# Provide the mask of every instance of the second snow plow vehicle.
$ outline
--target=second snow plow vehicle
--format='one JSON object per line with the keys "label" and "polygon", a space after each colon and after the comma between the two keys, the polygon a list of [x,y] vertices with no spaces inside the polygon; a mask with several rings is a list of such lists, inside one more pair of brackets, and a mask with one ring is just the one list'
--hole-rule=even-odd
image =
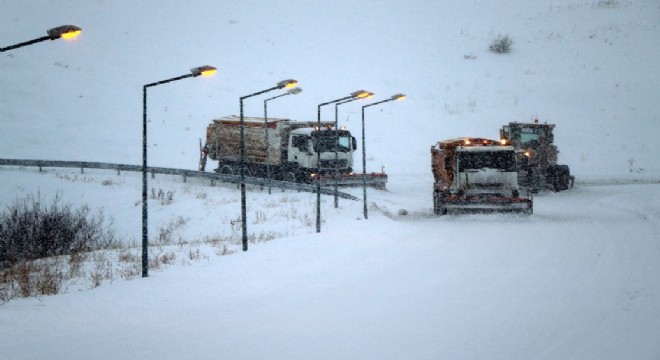
{"label": "second snow plow vehicle", "polygon": [[432,169],[435,181],[433,193],[434,205],[434,213],[438,215],[444,215],[450,212],[514,212],[528,214],[532,214],[533,210],[532,198],[521,196],[517,176],[515,149],[510,146],[503,146],[499,141],[477,138],[462,138],[440,141],[431,148],[432,162]]}
{"label": "second snow plow vehicle", "polygon": [[554,124],[541,124],[536,120],[532,123],[522,123],[512,122],[502,127],[500,131],[500,137],[505,144],[513,146],[517,151],[518,168],[520,185],[535,193],[544,189],[556,191],[566,190],[573,187],[575,179],[570,173],[569,165],[557,165],[559,151],[554,143]]}

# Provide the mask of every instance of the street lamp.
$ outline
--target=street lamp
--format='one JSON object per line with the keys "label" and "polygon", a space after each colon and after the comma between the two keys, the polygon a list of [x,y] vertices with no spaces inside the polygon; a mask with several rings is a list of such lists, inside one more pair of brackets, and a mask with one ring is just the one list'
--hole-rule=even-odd
{"label": "street lamp", "polygon": [[266,167],[267,171],[268,193],[270,196],[271,192],[271,188],[270,161],[269,136],[268,120],[267,109],[267,102],[274,99],[289,95],[295,95],[301,93],[302,89],[298,87],[294,87],[289,89],[284,93],[264,100],[264,114],[265,132],[266,154]]}
{"label": "street lamp", "polygon": [[[370,93],[363,90],[359,90],[352,93],[348,96],[344,97],[331,101],[319,104],[317,108],[317,127],[320,132],[321,126],[321,108],[322,106],[347,100],[351,99],[364,98],[368,97]],[[316,178],[317,190],[317,200],[316,223],[316,232],[320,234],[321,228],[320,186],[321,165],[320,152],[321,151],[317,151],[317,169]]]}
{"label": "street lamp", "polygon": [[32,40],[20,43],[6,47],[0,48],[0,52],[3,52],[30,45],[40,42],[48,40],[55,40],[61,38],[69,40],[74,38],[78,36],[82,31],[79,27],[72,25],[64,25],[47,30],[47,35],[42,37],[37,38]]}
{"label": "street lamp", "polygon": [[244,131],[244,126],[243,103],[244,99],[262,94],[279,89],[292,89],[296,87],[298,83],[296,80],[288,79],[279,82],[273,87],[248,95],[241,97],[239,101],[240,113],[240,178],[241,200],[241,212],[242,234],[242,251],[248,251],[247,235],[246,212],[245,172],[245,154]]}
{"label": "street lamp", "polygon": [[142,153],[143,157],[142,172],[142,277],[148,277],[148,226],[147,197],[147,111],[147,88],[179,80],[191,77],[204,76],[209,76],[214,74],[218,70],[214,67],[206,65],[206,66],[197,67],[190,70],[191,73],[169,79],[147,84],[143,86],[143,134]]}
{"label": "street lamp", "polygon": [[396,94],[388,99],[369,104],[362,106],[361,123],[362,121],[362,156],[363,178],[363,208],[364,218],[368,219],[367,201],[366,178],[366,161],[365,138],[365,127],[364,123],[365,117],[365,108],[372,106],[381,104],[387,102],[397,100],[404,100],[407,96],[403,94]]}
{"label": "street lamp", "polygon": [[353,98],[343,101],[335,103],[335,126],[336,134],[334,150],[335,156],[334,181],[334,207],[338,209],[338,184],[339,170],[337,166],[338,160],[339,133],[338,120],[338,106],[357,100],[371,98],[375,95],[369,91],[366,96]]}

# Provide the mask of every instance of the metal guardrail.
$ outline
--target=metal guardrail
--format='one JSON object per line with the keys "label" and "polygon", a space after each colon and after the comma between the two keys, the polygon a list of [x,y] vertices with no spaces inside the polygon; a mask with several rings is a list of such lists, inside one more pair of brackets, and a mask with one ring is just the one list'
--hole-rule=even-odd
{"label": "metal guardrail", "polygon": [[[118,174],[122,171],[142,172],[142,166],[136,165],[96,162],[46,160],[4,159],[0,158],[0,165],[7,166],[15,166],[38,167],[40,171],[45,167],[74,168],[80,168],[82,174],[85,169],[97,169],[116,170]],[[186,177],[197,178],[204,178],[225,183],[240,183],[240,176],[236,175],[229,175],[182,169],[157,167],[147,167],[147,172],[151,173],[153,178],[154,174],[177,175],[183,176],[185,182]],[[316,186],[314,185],[271,180],[269,186],[286,190],[302,191],[316,193]],[[268,179],[251,177],[245,177],[245,183],[250,185],[265,186],[269,185]],[[338,192],[338,196],[345,199],[358,200],[358,198],[350,194],[343,192]],[[335,195],[334,189],[330,188],[321,187],[320,192],[326,195]]]}

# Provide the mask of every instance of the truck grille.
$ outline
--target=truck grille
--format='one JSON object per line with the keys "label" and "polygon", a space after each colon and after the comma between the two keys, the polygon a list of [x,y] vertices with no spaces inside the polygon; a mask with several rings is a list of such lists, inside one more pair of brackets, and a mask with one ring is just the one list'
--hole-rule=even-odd
{"label": "truck grille", "polygon": [[320,164],[322,169],[326,169],[345,168],[347,167],[347,160],[345,159],[339,159],[337,160],[333,159],[331,160],[321,160]]}

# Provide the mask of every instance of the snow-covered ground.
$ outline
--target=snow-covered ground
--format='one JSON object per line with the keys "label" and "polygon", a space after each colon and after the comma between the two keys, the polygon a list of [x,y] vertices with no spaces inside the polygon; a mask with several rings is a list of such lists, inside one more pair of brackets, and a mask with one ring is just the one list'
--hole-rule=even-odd
{"label": "snow-covered ground", "polygon": [[[427,187],[408,186],[407,182],[392,182],[389,191],[371,191],[370,219],[363,220],[361,202],[342,200],[336,210],[330,197],[324,199],[324,230],[317,235],[311,222],[302,221],[305,215],[313,216],[314,194],[276,191],[271,195],[256,189],[249,192],[249,231],[272,231],[285,235],[230,256],[216,256],[211,250],[205,259],[190,263],[183,257],[161,271],[152,271],[149,278],[127,281],[117,278],[94,289],[35,299],[14,300],[0,307],[1,351],[8,359],[135,358],[160,359],[196,358],[201,359],[457,359],[656,359],[660,351],[659,261],[660,251],[660,187],[656,184],[579,186],[567,192],[536,196],[534,216],[478,215],[435,217],[431,212]],[[239,218],[239,205],[237,189],[189,183],[170,177],[157,177],[155,186],[176,192],[171,205],[151,204],[151,221],[165,225],[179,215],[191,220],[173,234],[192,240],[195,233],[212,234],[231,230],[227,220]],[[77,194],[83,199],[100,197],[107,213],[122,215],[117,223],[139,228],[139,175],[91,174],[72,182],[76,171],[4,170],[1,176],[23,182],[23,191],[38,185],[43,193],[59,189],[65,194]],[[256,222],[258,212],[266,222]],[[409,215],[397,214],[404,207]]]}
{"label": "snow-covered ground", "polygon": [[[179,257],[173,265],[129,281],[117,277],[89,291],[87,284],[74,284],[62,295],[16,300],[0,306],[0,353],[3,359],[147,358],[258,359],[652,359],[660,358],[660,229],[660,156],[658,96],[660,48],[660,4],[654,0],[465,1],[452,4],[428,1],[244,1],[232,3],[163,1],[117,2],[95,1],[7,1],[0,4],[1,47],[41,36],[47,28],[69,23],[83,27],[83,35],[74,42],[52,41],[0,54],[0,157],[141,163],[141,85],[186,73],[189,68],[209,63],[220,68],[216,77],[190,79],[149,89],[149,165],[196,169],[198,142],[211,118],[238,113],[238,98],[294,77],[305,92],[269,103],[269,115],[304,120],[316,118],[316,105],[362,88],[377,93],[374,102],[403,91],[409,100],[367,109],[368,172],[387,164],[388,191],[369,190],[369,220],[362,219],[362,202],[342,200],[336,210],[331,197],[323,197],[323,232],[314,232],[314,194],[248,189],[248,231],[254,235],[271,234],[274,240],[250,245],[250,250],[220,257],[213,248],[200,247],[206,256],[193,263]],[[578,182],[572,191],[535,196],[533,216],[432,216],[429,147],[438,140],[460,136],[498,137],[498,128],[509,121],[527,121],[536,117],[555,124],[561,162],[569,165]],[[6,168],[0,168],[2,205],[37,192],[47,200],[60,192],[65,203],[86,204],[112,217],[117,232],[127,244],[140,239],[140,174],[94,170]],[[150,200],[150,232],[155,238],[163,228],[172,229],[171,237],[188,241],[235,235],[240,210],[236,186],[210,184],[197,180],[157,175],[149,187],[175,193],[171,205]],[[511,54],[497,55],[486,50],[491,40],[502,32],[515,40]],[[358,135],[360,105],[341,106],[340,121]],[[261,116],[261,97],[246,102],[246,116]],[[324,108],[323,119],[332,118],[331,108]]]}

